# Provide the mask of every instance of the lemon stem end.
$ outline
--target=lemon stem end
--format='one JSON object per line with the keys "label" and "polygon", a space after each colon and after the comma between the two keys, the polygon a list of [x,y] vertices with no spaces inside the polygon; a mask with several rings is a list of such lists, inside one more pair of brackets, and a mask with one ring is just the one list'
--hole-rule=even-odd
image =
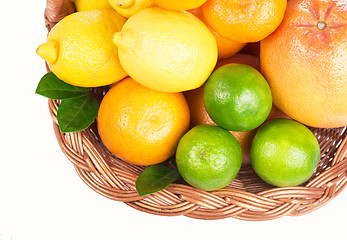
{"label": "lemon stem end", "polygon": [[48,41],[42,44],[37,48],[36,53],[42,58],[49,63],[52,64],[56,62],[58,58],[59,52],[59,45],[56,41],[50,40],[48,40]]}
{"label": "lemon stem end", "polygon": [[115,33],[114,33],[112,37],[112,41],[118,48],[122,46],[122,42],[121,37],[122,39],[121,32],[117,32]]}
{"label": "lemon stem end", "polygon": [[120,0],[122,1],[117,1],[116,3],[119,8],[125,8],[123,9],[131,7],[135,2],[135,0]]}

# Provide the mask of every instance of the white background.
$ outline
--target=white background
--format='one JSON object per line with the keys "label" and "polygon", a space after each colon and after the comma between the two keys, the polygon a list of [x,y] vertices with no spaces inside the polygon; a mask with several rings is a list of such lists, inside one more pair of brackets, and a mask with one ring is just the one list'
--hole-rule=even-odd
{"label": "white background", "polygon": [[298,217],[284,217],[276,220],[260,222],[252,222],[237,220],[232,218],[212,221],[191,219],[183,216],[175,217],[165,217],[152,215],[135,210],[121,202],[112,201],[96,193],[80,180],[73,167],[60,150],[53,131],[51,118],[48,111],[47,99],[34,94],[37,84],[45,72],[44,62],[35,53],[37,46],[45,41],[46,35],[43,14],[46,2],[42,0],[28,1],[20,0],[18,1],[2,1],[0,18],[1,30],[0,47],[1,65],[0,121],[1,147],[0,166],[0,240],[19,240],[106,239],[142,238],[147,239],[185,239],[189,238],[200,239],[236,238],[241,239],[346,239],[347,189],[325,206],[309,214]]}

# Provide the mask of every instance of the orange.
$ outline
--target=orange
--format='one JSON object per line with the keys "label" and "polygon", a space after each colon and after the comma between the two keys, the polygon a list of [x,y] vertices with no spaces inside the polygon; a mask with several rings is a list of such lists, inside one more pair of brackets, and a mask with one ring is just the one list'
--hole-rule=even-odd
{"label": "orange", "polygon": [[170,10],[186,10],[195,8],[199,7],[207,1],[205,0],[174,0],[176,1],[168,0],[154,0],[154,3],[158,6],[165,9]]}
{"label": "orange", "polygon": [[184,134],[188,130],[190,119],[189,107],[182,93],[168,93],[160,92],[147,88],[130,78],[126,78],[111,88],[107,93],[101,102],[98,114],[98,130],[102,141],[107,148],[115,155],[121,159],[130,163],[138,165],[150,165],[159,163],[164,161],[171,157],[175,152],[179,140]]}
{"label": "orange", "polygon": [[320,158],[320,148],[317,140],[313,133],[306,127],[302,124],[296,121],[288,119],[274,119],[265,124],[259,129],[254,138],[251,149],[251,160],[252,166],[256,173],[265,181],[273,185],[282,187],[295,186],[303,183],[311,177],[318,165]]}
{"label": "orange", "polygon": [[345,0],[320,1],[306,0],[290,0],[283,21],[273,34],[261,41],[261,70],[271,86],[274,104],[283,112],[290,117],[302,123],[313,127],[330,128],[347,126],[347,27],[347,4]]}
{"label": "orange", "polygon": [[218,59],[223,59],[231,57],[241,50],[246,44],[244,43],[239,43],[226,38],[222,36],[218,33],[212,28],[208,24],[204,18],[202,14],[201,7],[199,8],[195,8],[188,11],[190,12],[200,19],[208,28],[214,36],[216,40],[217,44],[218,52]]}
{"label": "orange", "polygon": [[245,1],[233,0],[208,0],[202,7],[203,14],[208,24],[217,32],[223,36],[234,41],[246,43],[259,41],[263,39],[273,32],[280,24],[283,18],[287,3],[287,0],[249,0]]}
{"label": "orange", "polygon": [[190,128],[202,124],[210,124],[215,125],[215,124],[206,111],[203,101],[203,93],[204,85],[196,89],[184,92],[183,93],[186,99],[190,109],[191,120],[190,123]]}

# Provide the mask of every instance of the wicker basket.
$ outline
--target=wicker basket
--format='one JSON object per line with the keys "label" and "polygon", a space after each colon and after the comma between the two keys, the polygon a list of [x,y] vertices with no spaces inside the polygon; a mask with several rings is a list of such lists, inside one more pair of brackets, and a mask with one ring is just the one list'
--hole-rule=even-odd
{"label": "wicker basket", "polygon": [[[280,188],[269,185],[262,181],[254,172],[251,166],[242,167],[236,179],[228,186],[220,190],[209,192],[198,190],[182,183],[174,183],[162,191],[143,197],[139,196],[135,188],[135,182],[139,174],[143,171],[145,167],[132,165],[119,159],[108,151],[103,145],[98,135],[95,123],[85,131],[74,133],[61,133],[58,126],[56,117],[59,101],[49,100],[49,108],[54,124],[55,133],[60,146],[65,155],[72,163],[81,179],[92,189],[98,193],[110,199],[122,202],[138,210],[153,214],[169,216],[183,215],[188,217],[200,219],[218,219],[231,217],[244,220],[268,220],[278,218],[286,215],[295,216],[306,214],[324,205],[336,196],[347,186],[347,132],[346,127],[333,129],[320,129],[310,128],[317,138],[321,148],[321,158],[319,166],[311,179],[301,186]],[[47,6],[45,12],[46,27],[50,30],[56,22],[75,11],[73,5],[70,0],[47,0]],[[106,88],[93,89],[94,94],[101,99],[106,92]]]}

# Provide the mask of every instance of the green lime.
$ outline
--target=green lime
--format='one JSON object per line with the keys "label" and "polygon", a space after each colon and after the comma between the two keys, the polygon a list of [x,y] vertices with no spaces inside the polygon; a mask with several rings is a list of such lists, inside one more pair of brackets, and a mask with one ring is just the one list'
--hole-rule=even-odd
{"label": "green lime", "polygon": [[208,191],[220,189],[226,186],[233,181],[241,167],[242,161],[242,153],[240,145],[234,136],[229,132],[217,126],[209,125],[198,125],[186,133],[179,142],[176,153],[176,161],[179,172],[185,181],[192,186],[199,189]]}
{"label": "green lime", "polygon": [[272,97],[269,85],[263,75],[254,68],[243,64],[231,63],[218,68],[210,76],[206,82],[203,93],[203,100],[207,112],[213,121],[219,126],[228,130],[235,131],[248,131],[256,128],[262,124],[266,119],[270,112],[272,107]]}
{"label": "green lime", "polygon": [[320,158],[320,148],[317,140],[313,133],[304,125],[296,121],[289,119],[274,119],[265,124],[259,129],[254,138],[252,143],[250,156],[253,168],[260,178],[272,185],[282,187],[291,186],[295,186],[303,183],[311,177],[318,165]]}

